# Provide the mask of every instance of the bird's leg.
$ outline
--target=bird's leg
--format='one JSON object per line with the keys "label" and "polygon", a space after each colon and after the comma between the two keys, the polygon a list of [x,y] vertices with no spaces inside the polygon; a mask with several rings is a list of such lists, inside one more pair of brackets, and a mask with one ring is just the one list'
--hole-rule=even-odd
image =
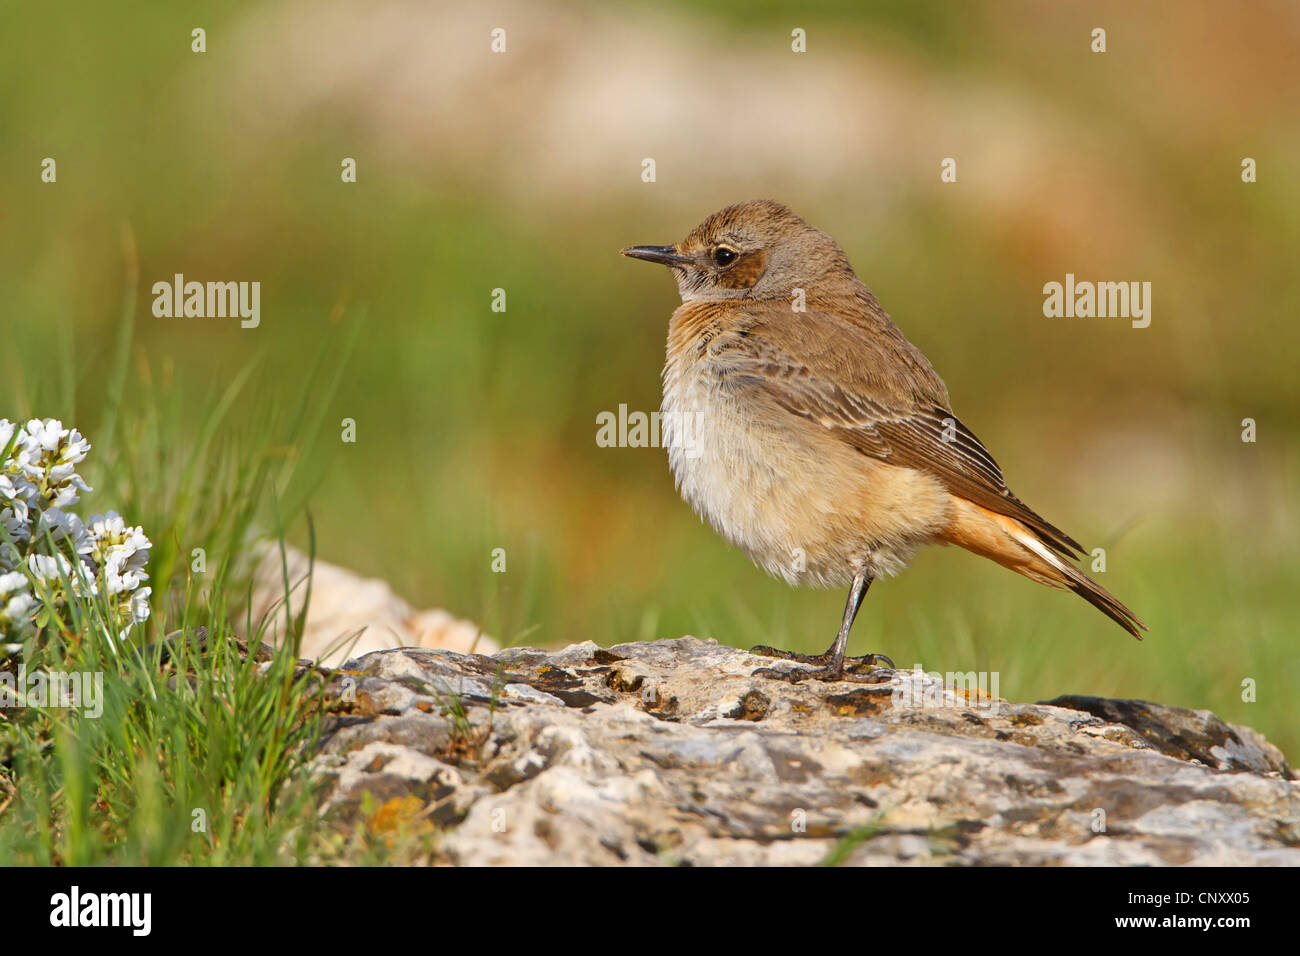
{"label": "bird's leg", "polygon": [[[821,655],[805,655],[761,645],[750,649],[753,654],[794,661],[818,666],[810,671],[800,668],[788,670],[765,668],[755,671],[753,675],[797,682],[812,677],[824,680],[843,680],[846,659],[845,655],[850,631],[873,578],[865,568],[855,575],[846,604],[841,626],[831,647]],[[873,665],[879,662],[892,669],[894,665],[890,658],[877,654],[868,654],[861,657],[847,659],[855,668],[864,665]]]}

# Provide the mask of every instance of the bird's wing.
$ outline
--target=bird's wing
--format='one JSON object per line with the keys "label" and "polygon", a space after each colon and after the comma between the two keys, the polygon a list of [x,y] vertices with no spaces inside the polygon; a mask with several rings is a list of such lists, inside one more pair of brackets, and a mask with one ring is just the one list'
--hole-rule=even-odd
{"label": "bird's wing", "polygon": [[[786,411],[830,430],[845,443],[874,459],[927,472],[940,480],[950,492],[983,507],[1025,523],[1054,549],[1072,558],[1083,546],[1033,512],[1008,489],[997,462],[973,433],[946,406],[947,391],[922,355],[898,333],[897,341],[887,340],[828,314],[809,312],[791,322],[788,314],[775,322],[752,320],[714,342],[711,351],[727,387],[758,390]],[[894,374],[883,378],[878,370],[888,366]]]}

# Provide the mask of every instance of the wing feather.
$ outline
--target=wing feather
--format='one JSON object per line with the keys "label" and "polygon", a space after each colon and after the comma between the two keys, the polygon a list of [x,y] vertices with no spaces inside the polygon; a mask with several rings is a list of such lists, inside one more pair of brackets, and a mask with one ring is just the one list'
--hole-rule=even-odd
{"label": "wing feather", "polygon": [[[880,352],[898,344],[864,341],[872,337],[864,330],[840,322],[832,336],[808,336],[812,340],[836,342],[836,352],[811,356],[835,374],[819,374],[792,356],[792,349],[782,346],[781,337],[788,334],[788,319],[780,324],[754,321],[711,348],[731,387],[758,389],[787,412],[825,427],[854,449],[871,458],[931,473],[954,494],[988,509],[1023,522],[1055,550],[1073,559],[1084,549],[1075,540],[1031,510],[1009,490],[997,462],[971,430],[946,407],[947,391],[922,356],[920,360],[932,379],[918,376],[919,381],[883,384],[873,373],[872,361],[893,358]],[[899,335],[908,361],[891,366],[916,371],[917,351]],[[800,322],[835,322],[834,317],[812,313],[799,316]]]}

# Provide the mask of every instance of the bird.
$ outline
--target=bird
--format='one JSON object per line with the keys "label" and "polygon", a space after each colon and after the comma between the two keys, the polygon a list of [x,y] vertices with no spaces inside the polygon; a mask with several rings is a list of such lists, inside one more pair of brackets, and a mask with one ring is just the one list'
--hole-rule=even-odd
{"label": "bird", "polygon": [[855,272],[840,244],[778,201],[751,199],[714,212],[675,245],[639,245],[621,249],[621,255],[669,267],[682,301],[669,320],[660,414],[662,437],[678,492],[705,521],[760,568],[794,586],[849,587],[840,629],[825,654],[807,655],[760,645],[751,653],[795,662],[796,666],[762,668],[753,673],[783,680],[854,680],[895,668],[884,653],[846,658],[849,633],[872,581],[899,573],[920,548],[954,544],[1040,583],[1075,592],[1139,640],[1146,626],[1121,602],[1075,566],[1084,548],[1012,494],[994,457],[954,412],[946,385],[924,354],[908,340]]}

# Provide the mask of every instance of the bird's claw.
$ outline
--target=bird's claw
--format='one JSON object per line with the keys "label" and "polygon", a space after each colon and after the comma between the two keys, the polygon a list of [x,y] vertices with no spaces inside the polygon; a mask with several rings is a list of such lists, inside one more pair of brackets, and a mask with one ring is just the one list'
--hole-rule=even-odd
{"label": "bird's claw", "polygon": [[[779,649],[764,645],[752,647],[749,653],[810,665],[810,668],[761,668],[753,672],[751,676],[780,680],[791,683],[799,683],[810,678],[825,681],[844,681],[860,683],[879,683],[888,679],[882,669],[892,671],[896,669],[891,659],[881,654],[871,654],[843,659],[837,668],[829,651],[818,655],[808,655]],[[858,673],[864,668],[871,668],[873,672],[864,679]]]}
{"label": "bird's claw", "polygon": [[897,669],[894,663],[887,655],[871,653],[858,657],[845,658],[845,666],[855,670],[861,667],[882,667],[892,671]]}

